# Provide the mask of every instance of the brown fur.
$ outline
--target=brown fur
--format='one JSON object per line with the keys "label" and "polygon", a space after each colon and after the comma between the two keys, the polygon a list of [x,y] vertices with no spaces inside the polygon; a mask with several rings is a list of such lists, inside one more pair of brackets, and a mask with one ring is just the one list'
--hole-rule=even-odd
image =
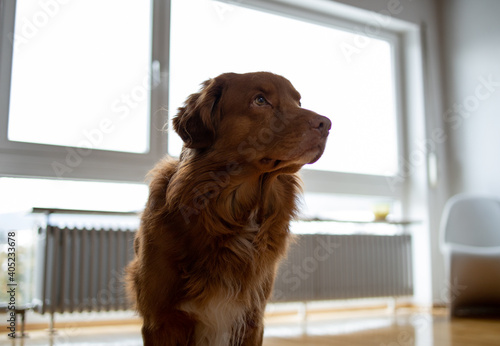
{"label": "brown fur", "polygon": [[127,269],[128,289],[144,321],[142,330],[144,345],[262,345],[263,311],[271,293],[278,262],[285,255],[289,236],[289,222],[296,212],[296,199],[300,189],[300,180],[296,173],[303,165],[317,160],[323,152],[331,122],[327,119],[300,107],[300,95],[286,78],[269,73],[260,72],[244,74],[224,74],[205,82],[201,91],[190,96],[174,120],[174,127],[185,143],[180,159],[165,158],[150,173],[150,194],[134,244],[136,256]]}

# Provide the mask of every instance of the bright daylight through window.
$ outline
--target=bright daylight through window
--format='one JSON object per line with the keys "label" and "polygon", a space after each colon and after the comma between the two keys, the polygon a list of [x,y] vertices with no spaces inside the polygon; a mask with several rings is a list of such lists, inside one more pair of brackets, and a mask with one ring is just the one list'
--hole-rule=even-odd
{"label": "bright daylight through window", "polygon": [[39,1],[16,1],[16,13],[8,135],[10,141],[107,150],[136,153],[144,153],[149,151],[149,98],[150,85],[152,5],[150,1],[120,0],[85,0],[87,1],[55,2],[51,5],[40,6]]}
{"label": "bright daylight through window", "polygon": [[[286,76],[302,95],[302,105],[332,119],[332,128],[327,147],[321,160],[305,168],[332,171],[391,176],[398,172],[398,145],[393,47],[388,40],[360,37],[368,41],[361,54],[347,54],[344,48],[359,38],[359,35],[340,29],[210,0],[172,0],[171,19],[169,106],[170,119],[188,95],[198,90],[201,82],[225,72],[236,72],[269,71]],[[169,153],[178,156],[182,143],[178,136],[171,130],[169,136]]]}

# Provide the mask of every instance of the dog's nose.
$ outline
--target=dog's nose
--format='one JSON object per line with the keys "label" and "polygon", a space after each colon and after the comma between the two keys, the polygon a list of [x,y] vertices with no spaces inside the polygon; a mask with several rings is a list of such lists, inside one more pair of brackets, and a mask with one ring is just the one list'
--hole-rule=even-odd
{"label": "dog's nose", "polygon": [[322,116],[319,115],[315,117],[310,121],[311,127],[312,127],[319,130],[322,136],[326,136],[331,128],[331,122],[329,118]]}

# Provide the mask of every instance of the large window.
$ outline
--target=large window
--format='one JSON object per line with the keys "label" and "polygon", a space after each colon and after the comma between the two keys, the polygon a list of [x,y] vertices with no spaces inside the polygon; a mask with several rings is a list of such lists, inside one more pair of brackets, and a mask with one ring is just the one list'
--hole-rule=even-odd
{"label": "large window", "polygon": [[401,88],[402,74],[402,35],[383,23],[370,26],[339,10],[342,5],[321,1],[155,0],[87,0],[67,2],[2,1],[2,37],[0,75],[0,174],[11,176],[28,176],[142,182],[147,171],[166,152],[174,156],[179,154],[183,142],[168,125],[188,95],[198,90],[203,81],[225,72],[272,71],[289,79],[302,95],[302,105],[332,119],[332,129],[324,155],[317,163],[305,166],[302,172],[306,189],[306,200],[315,194],[362,195],[377,197],[384,203],[396,205],[404,199],[407,177],[400,172],[405,155],[405,120]]}

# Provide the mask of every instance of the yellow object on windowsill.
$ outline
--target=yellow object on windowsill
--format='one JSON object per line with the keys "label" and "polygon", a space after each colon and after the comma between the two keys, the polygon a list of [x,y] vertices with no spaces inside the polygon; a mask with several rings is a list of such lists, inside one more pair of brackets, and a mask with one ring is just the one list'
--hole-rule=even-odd
{"label": "yellow object on windowsill", "polygon": [[386,203],[382,203],[378,204],[375,204],[372,209],[375,221],[385,221],[390,212],[390,205]]}

